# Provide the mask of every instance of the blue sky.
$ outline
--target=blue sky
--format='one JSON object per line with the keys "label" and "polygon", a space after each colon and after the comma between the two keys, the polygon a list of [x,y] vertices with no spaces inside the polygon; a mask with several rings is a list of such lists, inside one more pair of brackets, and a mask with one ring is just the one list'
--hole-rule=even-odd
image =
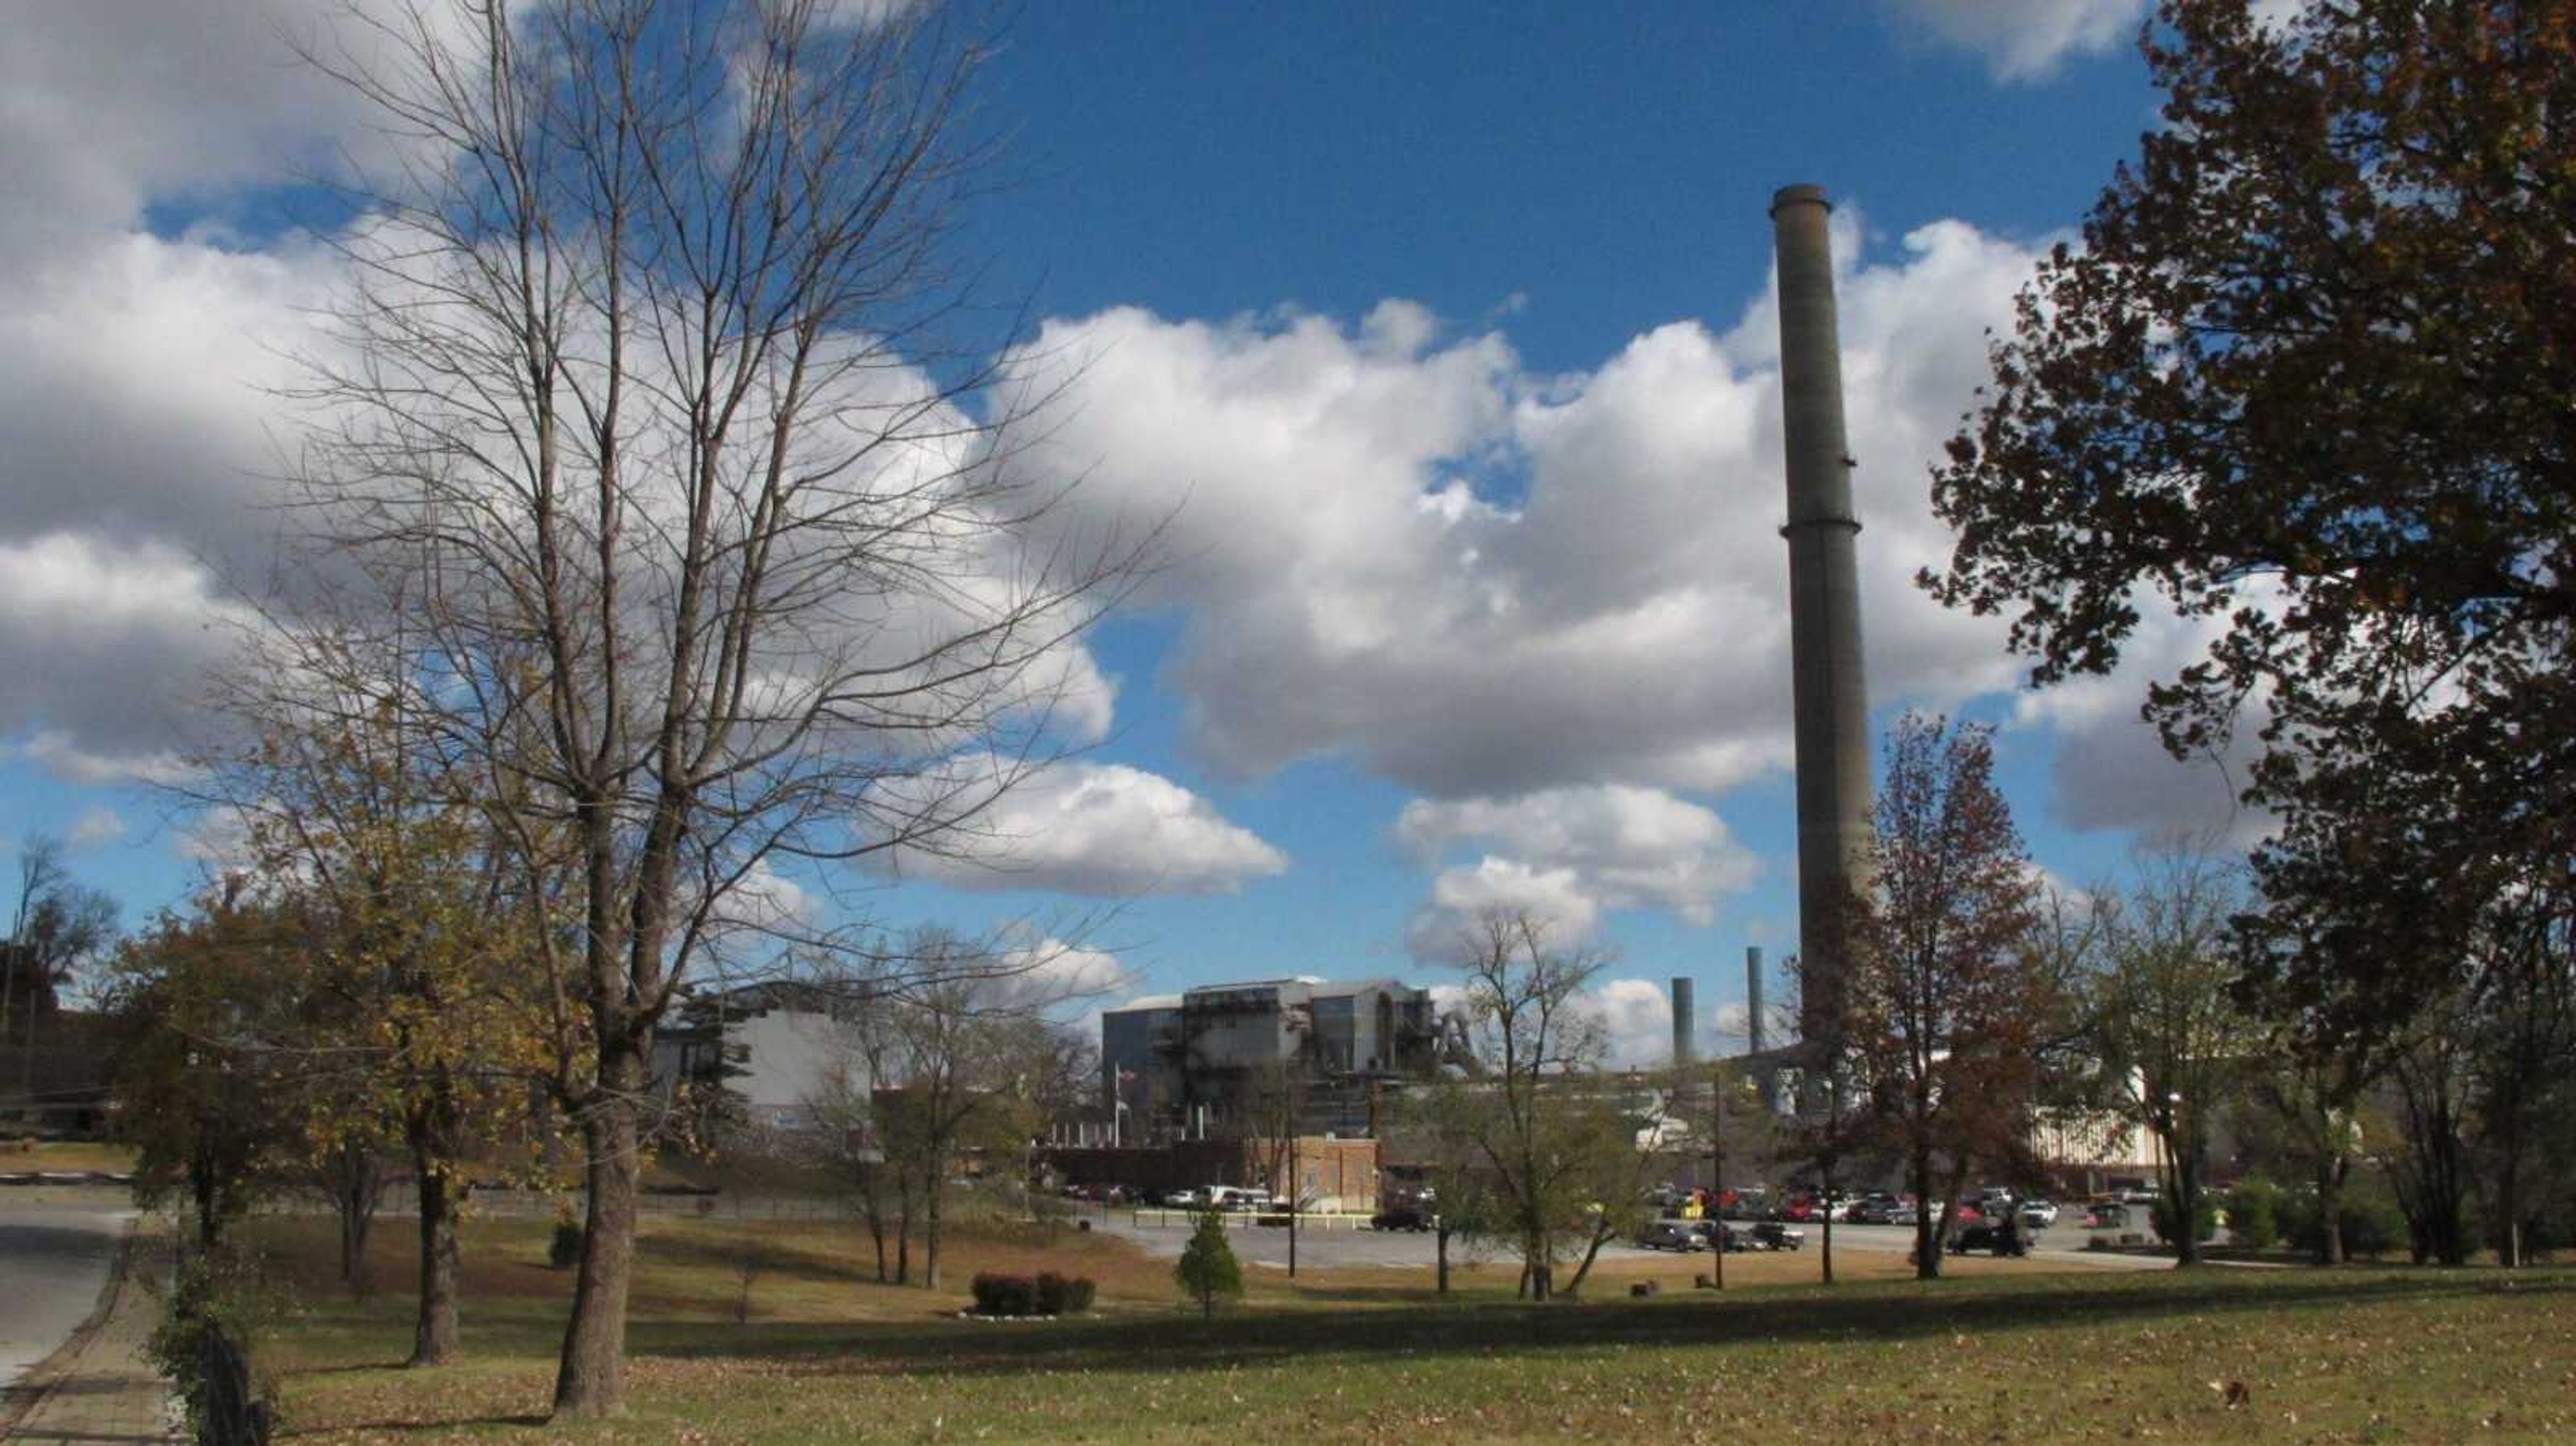
{"label": "blue sky", "polygon": [[[1808,4],[1029,5],[980,90],[983,121],[1008,137],[1009,184],[972,213],[964,238],[1056,346],[1091,363],[1051,455],[1106,509],[1177,507],[1186,564],[1094,634],[1102,741],[1016,815],[1028,848],[1013,876],[873,879],[836,907],[819,878],[787,875],[814,908],[867,907],[893,924],[1109,909],[1094,939],[1140,989],[1297,972],[1435,977],[1444,924],[1480,901],[1529,903],[1622,955],[1604,1002],[1632,1050],[1655,1036],[1660,981],[1689,973],[1710,1016],[1741,998],[1743,947],[1795,948],[1767,200],[1779,184],[1821,182],[1835,195],[1874,696],[1880,726],[1912,704],[1998,723],[2006,786],[2040,863],[2079,884],[2115,872],[2137,833],[2226,820],[2220,776],[2167,763],[2133,720],[2144,679],[2190,656],[2191,630],[2153,619],[2120,677],[2028,698],[1993,625],[1942,615],[1903,584],[1943,543],[1922,501],[1925,466],[1972,397],[1983,342],[2041,249],[2070,230],[2155,112],[2134,45],[2138,0],[1814,0]],[[276,55],[273,35],[322,7],[286,0],[186,31],[119,7],[46,9],[0,70],[0,464],[0,849],[35,831],[74,838],[76,869],[141,916],[180,897],[198,868],[164,794],[225,576],[256,571],[273,358],[330,264],[295,229],[289,175],[359,137],[350,108]]]}

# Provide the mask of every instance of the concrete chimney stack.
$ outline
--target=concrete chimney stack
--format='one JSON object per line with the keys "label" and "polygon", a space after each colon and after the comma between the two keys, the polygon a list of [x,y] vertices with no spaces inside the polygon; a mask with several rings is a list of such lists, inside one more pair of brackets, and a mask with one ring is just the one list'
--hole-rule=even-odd
{"label": "concrete chimney stack", "polygon": [[1747,1028],[1749,1052],[1761,1054],[1767,1048],[1765,985],[1762,948],[1750,945],[1746,951],[1748,1024]]}
{"label": "concrete chimney stack", "polygon": [[1803,1039],[1816,1042],[1839,1011],[1842,975],[1848,959],[1843,904],[1864,876],[1870,827],[1870,746],[1855,554],[1859,523],[1854,513],[1839,361],[1838,322],[1829,234],[1830,204],[1821,186],[1793,185],[1778,190],[1771,205],[1778,279],[1786,480],[1791,614]]}
{"label": "concrete chimney stack", "polygon": [[1671,982],[1673,1063],[1678,1068],[1687,1068],[1696,1060],[1694,1024],[1695,1004],[1693,980],[1685,977],[1673,977]]}

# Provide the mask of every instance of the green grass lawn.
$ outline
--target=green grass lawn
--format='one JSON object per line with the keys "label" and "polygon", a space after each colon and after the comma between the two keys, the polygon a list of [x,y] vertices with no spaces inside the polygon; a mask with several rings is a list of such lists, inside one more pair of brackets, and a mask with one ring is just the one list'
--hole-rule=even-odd
{"label": "green grass lawn", "polygon": [[[1173,1303],[1165,1266],[1112,1239],[998,1234],[959,1242],[949,1291],[879,1287],[851,1228],[654,1221],[644,1241],[632,1337],[634,1414],[602,1428],[543,1425],[566,1280],[542,1267],[541,1222],[477,1222],[469,1234],[468,1361],[437,1373],[394,1370],[408,1340],[407,1296],[392,1290],[357,1303],[327,1282],[327,1221],[274,1223],[302,1305],[268,1340],[289,1436],[304,1443],[608,1442],[658,1446],[929,1441],[1235,1442],[1844,1441],[2452,1442],[2576,1440],[2576,1273],[2418,1270],[1982,1273],[1924,1288],[1909,1282],[1773,1285],[1629,1301],[1622,1280],[1586,1303],[1525,1308],[1508,1302],[1509,1272],[1488,1267],[1470,1299],[1443,1305],[1374,1274],[1289,1284],[1260,1272],[1249,1301],[1207,1323]],[[1061,1323],[972,1323],[951,1318],[972,1268],[1041,1265],[1096,1275],[1104,1286],[1097,1318]],[[764,1247],[745,1323],[736,1321],[745,1244]],[[381,1277],[401,1279],[400,1232],[377,1242]]]}

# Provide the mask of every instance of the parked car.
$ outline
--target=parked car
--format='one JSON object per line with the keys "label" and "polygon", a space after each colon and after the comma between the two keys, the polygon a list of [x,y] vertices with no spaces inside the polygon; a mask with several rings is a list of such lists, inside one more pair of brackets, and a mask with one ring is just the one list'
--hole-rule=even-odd
{"label": "parked car", "polygon": [[1806,1231],[1777,1222],[1766,1221],[1755,1224],[1749,1233],[1753,1242],[1758,1248],[1793,1251],[1802,1249],[1807,1237]]}
{"label": "parked car", "polygon": [[2037,1232],[2016,1228],[2009,1219],[2000,1223],[1982,1223],[1966,1227],[1952,1240],[1950,1248],[1954,1254],[1966,1254],[1978,1251],[1987,1251],[1997,1256],[2027,1256]]}
{"label": "parked car", "polygon": [[1433,1228],[1430,1216],[1418,1206],[1398,1206],[1380,1211],[1371,1218],[1371,1227],[1376,1230],[1420,1232]]}
{"label": "parked car", "polygon": [[1752,1242],[1750,1229],[1730,1224],[1718,1219],[1704,1219],[1692,1224],[1712,1250],[1739,1253],[1757,1248]]}
{"label": "parked car", "polygon": [[1636,1237],[1636,1244],[1647,1249],[1689,1252],[1709,1249],[1709,1243],[1695,1226],[1687,1221],[1657,1220],[1647,1225]]}
{"label": "parked car", "polygon": [[2034,1198],[2021,1202],[2018,1212],[2019,1219],[2027,1226],[2042,1228],[2055,1225],[2060,1217],[2060,1208],[2055,1202],[2042,1198]]}
{"label": "parked car", "polygon": [[1917,1224],[1922,1215],[1919,1206],[1910,1201],[1901,1201],[1889,1207],[1885,1223],[1893,1225],[1911,1226]]}
{"label": "parked car", "polygon": [[[1860,1224],[1885,1225],[1912,1222],[1911,1210],[1893,1199],[1871,1198],[1856,1202],[1847,1218],[1851,1223]],[[1896,1218],[1900,1209],[1909,1211],[1902,1223]]]}

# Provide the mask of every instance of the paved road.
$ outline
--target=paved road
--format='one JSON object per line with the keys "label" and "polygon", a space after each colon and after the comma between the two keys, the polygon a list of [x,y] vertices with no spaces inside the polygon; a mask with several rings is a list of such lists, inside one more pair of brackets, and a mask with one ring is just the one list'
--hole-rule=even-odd
{"label": "paved road", "polygon": [[[2114,1269],[2149,1270],[2170,1269],[2173,1262],[2164,1258],[2089,1252],[2086,1247],[2092,1232],[2078,1226],[2063,1226],[2042,1232],[2031,1252],[2033,1258],[2071,1262]],[[1908,1255],[1914,1247],[1914,1227],[1836,1224],[1833,1237],[1837,1248]],[[1810,1249],[1820,1236],[1820,1226],[1806,1225]]]}
{"label": "paved road", "polygon": [[[1325,1268],[1388,1266],[1431,1266],[1435,1257],[1435,1239],[1426,1233],[1310,1229],[1299,1233],[1299,1264]],[[2168,1260],[2108,1253],[2090,1253],[2084,1248],[2089,1231],[2074,1228],[2046,1232],[2032,1254],[2037,1258],[2116,1269],[2155,1270],[2171,1268]],[[1177,1258],[1189,1235],[1185,1216],[1174,1213],[1168,1226],[1153,1225],[1158,1212],[1144,1212],[1145,1226],[1134,1225],[1134,1212],[1114,1209],[1105,1220],[1091,1213],[1093,1228],[1136,1241],[1158,1257]],[[1845,1225],[1834,1227],[1836,1249],[1904,1255],[1913,1248],[1911,1227]],[[1288,1244],[1284,1227],[1239,1228],[1232,1235],[1238,1257],[1250,1263],[1285,1266]],[[1638,1258],[1656,1254],[1620,1242],[1604,1247],[1604,1259]],[[1820,1233],[1818,1227],[1806,1226],[1809,1250],[1815,1249]]]}
{"label": "paved road", "polygon": [[0,1390],[14,1384],[25,1371],[59,1346],[97,1306],[116,1248],[135,1212],[117,1196],[102,1192],[97,1198],[82,1198],[86,1192],[39,1190],[0,1190]]}

